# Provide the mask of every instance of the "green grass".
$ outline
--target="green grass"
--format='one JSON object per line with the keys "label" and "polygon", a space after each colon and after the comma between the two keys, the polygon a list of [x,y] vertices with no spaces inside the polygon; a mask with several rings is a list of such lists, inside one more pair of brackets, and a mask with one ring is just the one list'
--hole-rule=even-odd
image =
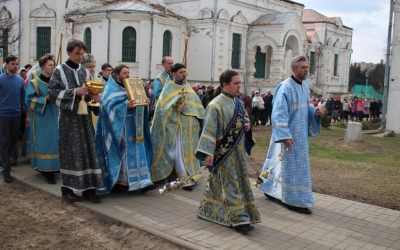
{"label": "green grass", "polygon": [[[363,134],[362,142],[358,143],[346,143],[344,140],[346,130],[333,126],[328,129],[321,129],[321,135],[309,139],[310,160],[312,172],[313,190],[320,193],[380,206],[400,210],[400,195],[397,194],[400,189],[400,144],[400,137],[395,137],[387,138],[379,137]],[[253,134],[256,140],[256,144],[249,165],[249,171],[254,176],[260,171],[265,159],[270,140],[271,132],[271,127],[255,127]]]}

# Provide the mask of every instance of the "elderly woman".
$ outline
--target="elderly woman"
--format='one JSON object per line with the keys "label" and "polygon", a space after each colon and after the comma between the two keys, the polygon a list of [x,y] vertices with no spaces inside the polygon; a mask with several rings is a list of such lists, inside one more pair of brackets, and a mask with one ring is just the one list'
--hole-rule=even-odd
{"label": "elderly woman", "polygon": [[261,123],[259,123],[262,117],[262,113],[265,107],[264,106],[264,101],[262,97],[260,95],[258,90],[257,92],[256,90],[255,95],[252,100],[252,109],[255,122],[255,126],[257,126]]}

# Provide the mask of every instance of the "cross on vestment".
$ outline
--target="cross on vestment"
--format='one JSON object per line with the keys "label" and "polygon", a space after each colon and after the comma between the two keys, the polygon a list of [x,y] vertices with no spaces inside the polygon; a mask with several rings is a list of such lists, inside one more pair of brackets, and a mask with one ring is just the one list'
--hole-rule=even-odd
{"label": "cross on vestment", "polygon": [[183,105],[184,105],[185,101],[185,97],[188,92],[186,91],[185,87],[182,87],[181,91],[178,93],[181,95],[180,104]]}

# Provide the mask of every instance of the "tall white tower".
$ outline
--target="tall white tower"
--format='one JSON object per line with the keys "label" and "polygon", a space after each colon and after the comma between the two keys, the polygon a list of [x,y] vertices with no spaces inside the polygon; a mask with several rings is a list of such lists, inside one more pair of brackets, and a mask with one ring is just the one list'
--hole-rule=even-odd
{"label": "tall white tower", "polygon": [[397,0],[394,5],[394,20],[392,46],[392,55],[390,64],[391,66],[389,81],[388,98],[388,105],[386,129],[389,130],[393,130],[396,134],[400,133],[400,77],[400,1]]}

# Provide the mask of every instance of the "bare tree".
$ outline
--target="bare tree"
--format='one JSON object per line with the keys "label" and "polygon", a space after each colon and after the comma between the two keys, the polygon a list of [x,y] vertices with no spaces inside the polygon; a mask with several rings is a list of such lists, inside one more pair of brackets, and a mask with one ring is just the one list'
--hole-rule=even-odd
{"label": "bare tree", "polygon": [[[15,48],[16,43],[20,39],[21,35],[19,30],[18,29],[19,22],[21,17],[17,16],[12,17],[12,16],[11,12],[7,9],[5,5],[4,4],[0,11],[0,46],[3,47],[4,56],[8,55],[9,53],[13,51],[14,50],[9,48]],[[9,0],[0,0],[0,5],[6,2],[11,1]]]}

